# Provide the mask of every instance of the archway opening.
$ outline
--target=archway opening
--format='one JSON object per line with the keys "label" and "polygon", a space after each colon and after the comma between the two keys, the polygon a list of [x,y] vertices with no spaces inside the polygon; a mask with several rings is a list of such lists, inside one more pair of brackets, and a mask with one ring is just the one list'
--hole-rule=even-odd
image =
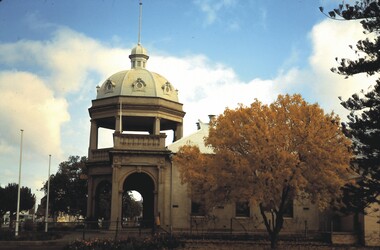
{"label": "archway opening", "polygon": [[[100,221],[108,221],[110,220],[111,212],[111,204],[112,188],[112,184],[108,181],[103,181],[98,184],[98,185],[96,189],[95,204],[95,218],[93,219],[96,219]],[[99,227],[108,227],[108,225],[102,225],[99,225]]]}
{"label": "archway opening", "polygon": [[[154,223],[154,193],[155,189],[154,187],[154,183],[151,177],[145,173],[133,173],[127,177],[124,183],[123,188],[123,194],[128,194],[128,192],[133,190],[137,192],[141,195],[142,199],[142,211],[141,216],[139,219],[139,226],[144,227],[152,227]],[[122,212],[126,209],[123,207]]]}
{"label": "archway opening", "polygon": [[122,226],[125,227],[139,227],[141,223],[142,217],[143,200],[141,195],[138,191],[134,190],[123,191],[122,202]]}

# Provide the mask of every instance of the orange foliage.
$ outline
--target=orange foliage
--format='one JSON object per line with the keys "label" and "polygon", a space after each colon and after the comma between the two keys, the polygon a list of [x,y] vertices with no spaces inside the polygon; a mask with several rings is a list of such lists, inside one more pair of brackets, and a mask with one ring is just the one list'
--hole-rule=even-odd
{"label": "orange foliage", "polygon": [[204,142],[213,148],[215,153],[213,157],[201,154],[198,148],[191,146],[183,146],[174,159],[180,168],[182,183],[188,183],[197,195],[202,195],[208,199],[217,199],[221,202],[232,200],[251,200],[259,204],[274,204],[276,209],[280,209],[285,189],[289,188],[292,192],[286,193],[290,199],[304,196],[317,203],[321,209],[327,207],[331,200],[338,197],[341,188],[347,181],[349,173],[349,162],[351,157],[350,142],[342,133],[339,123],[339,117],[333,113],[327,114],[316,104],[309,104],[299,95],[280,95],[276,101],[269,105],[265,105],[257,100],[247,107],[241,105],[233,110],[227,109],[211,124],[208,138]]}

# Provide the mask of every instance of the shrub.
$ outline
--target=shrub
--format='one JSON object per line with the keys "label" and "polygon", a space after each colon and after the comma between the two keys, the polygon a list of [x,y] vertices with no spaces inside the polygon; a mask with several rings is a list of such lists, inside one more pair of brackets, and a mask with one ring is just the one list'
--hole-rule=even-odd
{"label": "shrub", "polygon": [[15,241],[15,240],[19,241],[23,241],[44,240],[52,240],[57,239],[62,237],[61,235],[55,232],[51,232],[45,233],[46,232],[26,231],[21,231],[19,235],[16,238],[14,230],[10,229],[0,229],[0,241]]}
{"label": "shrub", "polygon": [[1,229],[0,232],[0,240],[2,241],[6,241],[13,240],[14,238],[14,234],[13,230],[6,228],[8,229]]}
{"label": "shrub", "polygon": [[33,231],[34,229],[34,224],[33,220],[29,219],[27,220],[23,223],[23,227],[25,231]]}
{"label": "shrub", "polygon": [[120,240],[114,241],[106,239],[101,239],[103,240],[98,239],[86,241],[80,240],[79,242],[78,240],[68,245],[63,249],[68,250],[85,250],[94,249],[105,250],[112,249],[135,250],[143,250],[158,249],[156,250],[165,249],[174,249],[182,246],[183,245],[178,239],[171,237],[154,237],[150,238],[140,239],[133,238],[129,238],[126,240]]}

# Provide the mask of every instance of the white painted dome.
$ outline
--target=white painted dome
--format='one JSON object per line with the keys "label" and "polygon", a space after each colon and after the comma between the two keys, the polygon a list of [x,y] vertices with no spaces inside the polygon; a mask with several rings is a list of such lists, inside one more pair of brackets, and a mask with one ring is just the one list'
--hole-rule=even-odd
{"label": "white painted dome", "polygon": [[131,60],[131,69],[118,72],[112,75],[107,79],[104,82],[101,86],[97,88],[97,95],[96,99],[99,99],[117,96],[155,97],[167,99],[175,102],[179,102],[177,90],[173,86],[167,79],[160,75],[145,69],[147,61],[149,57],[145,48],[139,44],[134,48],[133,48],[129,57]]}

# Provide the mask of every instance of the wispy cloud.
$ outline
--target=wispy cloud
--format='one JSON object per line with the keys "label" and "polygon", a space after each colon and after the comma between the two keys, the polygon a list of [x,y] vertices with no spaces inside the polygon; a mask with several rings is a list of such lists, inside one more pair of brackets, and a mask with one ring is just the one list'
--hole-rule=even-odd
{"label": "wispy cloud", "polygon": [[[206,19],[205,23],[206,25],[210,25],[217,21],[219,18],[220,12],[221,12],[225,9],[231,7],[235,5],[237,1],[235,0],[194,0],[194,4],[199,7],[202,12],[206,15]],[[236,27],[236,22],[234,26]]]}
{"label": "wispy cloud", "polygon": [[260,14],[260,23],[259,23],[261,27],[265,30],[267,29],[267,9],[265,8],[260,8],[259,12]]}

